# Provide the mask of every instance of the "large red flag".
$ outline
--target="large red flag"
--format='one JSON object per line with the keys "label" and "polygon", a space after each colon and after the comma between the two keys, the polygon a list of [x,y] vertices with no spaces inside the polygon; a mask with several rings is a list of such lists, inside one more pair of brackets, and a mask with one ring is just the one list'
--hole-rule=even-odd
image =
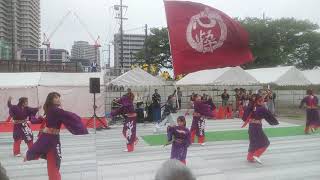
{"label": "large red flag", "polygon": [[248,33],[241,27],[239,23],[222,12],[216,9],[199,3],[184,1],[164,0],[168,26],[171,51],[173,60],[174,72],[175,75],[184,74],[201,70],[231,66],[237,66],[252,61],[253,57],[249,47],[249,42]]}

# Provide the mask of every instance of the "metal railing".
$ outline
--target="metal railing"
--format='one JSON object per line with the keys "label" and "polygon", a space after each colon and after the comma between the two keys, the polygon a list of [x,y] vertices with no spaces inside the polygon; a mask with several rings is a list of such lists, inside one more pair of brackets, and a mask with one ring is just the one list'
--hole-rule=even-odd
{"label": "metal railing", "polygon": [[37,61],[33,61],[27,60],[29,61],[17,60],[0,60],[0,72],[82,72],[85,70],[84,69],[80,63],[76,62],[55,62]]}

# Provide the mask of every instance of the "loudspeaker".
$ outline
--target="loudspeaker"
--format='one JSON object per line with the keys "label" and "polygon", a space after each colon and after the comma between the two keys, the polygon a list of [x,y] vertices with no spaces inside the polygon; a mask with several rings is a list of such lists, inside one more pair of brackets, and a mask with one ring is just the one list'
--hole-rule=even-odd
{"label": "loudspeaker", "polygon": [[90,78],[90,93],[100,93],[100,78]]}

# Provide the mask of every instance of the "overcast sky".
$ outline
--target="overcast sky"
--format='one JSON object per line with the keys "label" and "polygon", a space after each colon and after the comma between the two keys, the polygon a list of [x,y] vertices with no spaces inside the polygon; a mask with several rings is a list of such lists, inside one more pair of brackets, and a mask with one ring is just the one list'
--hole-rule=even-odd
{"label": "overcast sky", "polygon": [[[113,34],[118,31],[119,27],[118,23],[114,18],[115,14],[113,10],[112,6],[119,3],[120,0],[41,0],[41,32],[47,34],[51,33],[65,14],[69,11],[76,12],[86,25],[93,36],[97,37],[99,35],[101,38],[102,49],[106,49],[106,44],[113,40]],[[294,17],[300,19],[308,19],[313,22],[320,24],[320,0],[192,0],[206,4],[221,10],[232,17],[262,17],[263,13],[268,17],[276,18],[285,17]],[[143,33],[143,27],[145,23],[150,27],[159,27],[166,26],[166,22],[164,9],[163,0],[123,0],[123,4],[129,6],[125,15],[129,19],[124,22],[124,30],[128,33]],[[66,18],[63,25],[53,35],[51,39],[51,47],[56,48],[62,48],[70,50],[74,40],[85,40],[94,43],[86,31],[75,17],[71,15]],[[106,58],[107,52],[103,52]]]}

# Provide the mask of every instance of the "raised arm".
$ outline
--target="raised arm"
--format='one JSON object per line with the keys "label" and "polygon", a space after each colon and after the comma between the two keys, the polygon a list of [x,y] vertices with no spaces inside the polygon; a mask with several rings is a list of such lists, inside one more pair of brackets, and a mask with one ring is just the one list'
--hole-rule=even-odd
{"label": "raised arm", "polygon": [[305,103],[306,103],[307,97],[306,97],[301,100],[299,108],[302,108]]}
{"label": "raised arm", "polygon": [[262,113],[264,119],[271,125],[278,125],[279,123],[278,121],[270,111],[265,108],[262,108],[260,113]]}
{"label": "raised arm", "polygon": [[7,105],[9,109],[12,107],[12,103],[11,102],[12,98],[10,96],[7,102]]}
{"label": "raised arm", "polygon": [[84,124],[82,122],[80,117],[74,113],[57,108],[57,112],[61,118],[62,122],[64,125],[70,132],[71,133],[75,135],[81,135],[88,134],[88,131]]}
{"label": "raised arm", "polygon": [[15,113],[14,113],[16,108],[13,108],[16,106],[13,106],[11,102],[12,98],[13,97],[9,97],[7,104],[7,105],[9,109],[9,116],[12,117],[13,117]]}

